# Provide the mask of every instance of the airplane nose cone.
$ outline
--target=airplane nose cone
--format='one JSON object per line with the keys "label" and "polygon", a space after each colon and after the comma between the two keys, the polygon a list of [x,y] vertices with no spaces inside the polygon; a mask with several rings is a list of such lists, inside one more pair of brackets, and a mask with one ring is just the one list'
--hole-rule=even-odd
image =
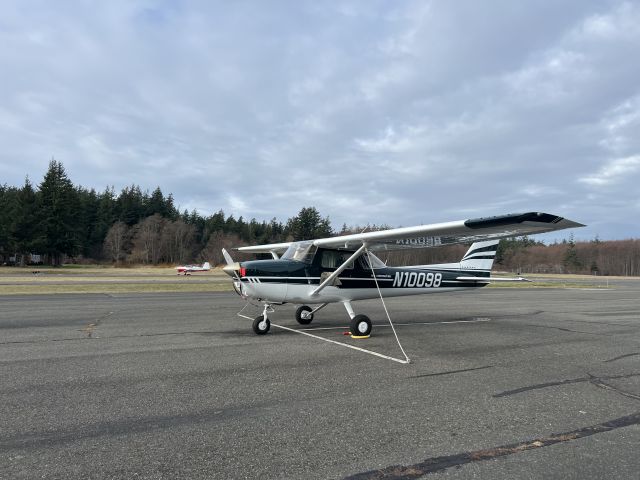
{"label": "airplane nose cone", "polygon": [[240,270],[240,266],[238,262],[236,262],[233,264],[224,266],[222,270],[228,275],[231,277],[235,277],[237,276],[237,272]]}

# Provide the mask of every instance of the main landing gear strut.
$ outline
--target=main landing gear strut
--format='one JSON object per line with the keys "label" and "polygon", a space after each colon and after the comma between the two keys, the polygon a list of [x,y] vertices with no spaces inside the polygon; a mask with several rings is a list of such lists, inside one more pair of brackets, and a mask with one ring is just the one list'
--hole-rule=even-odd
{"label": "main landing gear strut", "polygon": [[[366,336],[370,335],[372,328],[371,320],[367,316],[362,314],[356,315],[351,306],[350,302],[342,302],[350,318],[350,331],[353,336]],[[267,314],[275,312],[271,304],[264,304],[264,309],[262,314],[254,319],[253,324],[253,329],[256,334],[263,335],[267,333],[270,329],[270,321]],[[295,315],[297,322],[302,325],[307,325],[311,323],[314,317],[314,313],[328,305],[325,303],[313,309],[307,305],[303,305],[297,308]]]}
{"label": "main landing gear strut", "polygon": [[350,331],[353,336],[366,336],[370,335],[372,329],[372,325],[371,321],[367,316],[362,314],[356,315],[351,306],[350,302],[342,302],[351,320],[350,323]]}

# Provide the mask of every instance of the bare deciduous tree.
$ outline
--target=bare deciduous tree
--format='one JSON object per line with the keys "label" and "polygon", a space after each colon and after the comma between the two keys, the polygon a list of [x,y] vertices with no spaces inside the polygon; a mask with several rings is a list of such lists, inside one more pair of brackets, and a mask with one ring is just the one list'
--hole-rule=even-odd
{"label": "bare deciduous tree", "polygon": [[114,223],[108,231],[103,245],[103,249],[108,258],[114,263],[118,264],[125,259],[126,253],[126,246],[130,238],[130,228],[124,223],[120,221]]}
{"label": "bare deciduous tree", "polygon": [[[208,261],[213,265],[218,265],[224,263],[225,261],[221,252],[223,248],[229,249],[245,245],[245,243],[235,234],[226,234],[222,232],[215,232],[210,237],[205,248],[200,252],[199,259],[202,261]],[[239,261],[246,260],[253,257],[246,254],[242,254],[238,252],[233,252],[234,260]]]}
{"label": "bare deciduous tree", "polygon": [[156,264],[160,261],[161,255],[161,243],[162,233],[166,220],[158,214],[154,214],[138,223],[134,228],[132,260],[150,264]]}
{"label": "bare deciduous tree", "polygon": [[185,223],[183,220],[179,219],[173,222],[168,222],[165,226],[162,237],[163,254],[164,260],[172,263],[189,261],[193,258],[193,254],[196,232],[196,228],[192,225]]}

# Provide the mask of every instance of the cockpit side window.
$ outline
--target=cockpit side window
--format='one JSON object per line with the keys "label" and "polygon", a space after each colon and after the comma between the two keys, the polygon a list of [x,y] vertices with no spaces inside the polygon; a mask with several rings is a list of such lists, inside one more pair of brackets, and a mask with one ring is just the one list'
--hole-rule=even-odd
{"label": "cockpit side window", "polygon": [[[321,260],[321,267],[331,269],[336,269],[342,265],[354,252],[343,251],[329,250],[323,250]],[[353,262],[349,262],[351,263],[345,268],[350,269],[354,268],[353,267]]]}

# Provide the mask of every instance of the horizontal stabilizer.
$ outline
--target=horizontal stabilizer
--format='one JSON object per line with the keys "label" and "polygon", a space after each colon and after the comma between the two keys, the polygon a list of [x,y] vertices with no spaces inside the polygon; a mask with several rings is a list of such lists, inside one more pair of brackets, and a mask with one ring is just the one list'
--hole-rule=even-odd
{"label": "horizontal stabilizer", "polygon": [[475,282],[489,283],[494,282],[530,282],[532,281],[522,277],[476,277],[472,276],[470,277],[456,277],[456,280],[460,281]]}

